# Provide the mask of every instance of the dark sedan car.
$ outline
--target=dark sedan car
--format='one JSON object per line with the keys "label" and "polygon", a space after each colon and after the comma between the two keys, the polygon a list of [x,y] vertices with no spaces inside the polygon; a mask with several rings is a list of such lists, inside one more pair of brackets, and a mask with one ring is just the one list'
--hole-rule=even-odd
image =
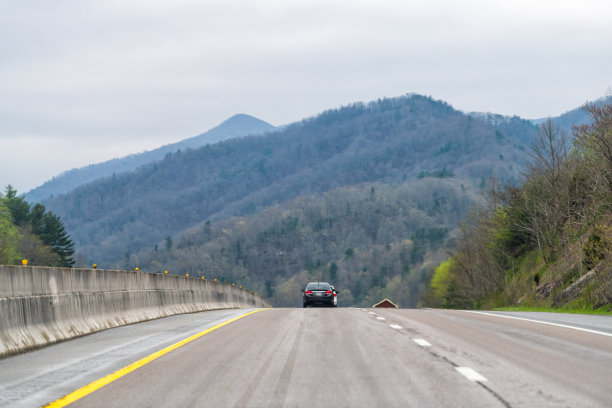
{"label": "dark sedan car", "polygon": [[305,308],[311,305],[320,305],[332,307],[337,307],[337,292],[333,286],[326,282],[312,282],[307,284],[303,292],[303,307]]}

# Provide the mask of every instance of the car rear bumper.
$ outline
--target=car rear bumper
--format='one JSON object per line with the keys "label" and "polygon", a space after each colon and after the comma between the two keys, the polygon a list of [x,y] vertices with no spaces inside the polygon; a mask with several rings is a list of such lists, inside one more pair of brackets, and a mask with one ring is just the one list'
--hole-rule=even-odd
{"label": "car rear bumper", "polygon": [[316,297],[312,296],[314,297],[305,297],[302,302],[306,305],[326,305],[333,306],[334,304],[334,298],[333,296],[325,297]]}

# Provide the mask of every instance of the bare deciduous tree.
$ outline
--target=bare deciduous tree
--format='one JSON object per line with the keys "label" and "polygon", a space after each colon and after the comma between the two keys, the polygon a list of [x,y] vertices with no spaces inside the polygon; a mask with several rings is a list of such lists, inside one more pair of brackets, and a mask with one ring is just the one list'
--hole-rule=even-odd
{"label": "bare deciduous tree", "polygon": [[593,153],[604,161],[607,170],[606,175],[610,190],[612,191],[612,104],[606,104],[600,105],[591,103],[587,103],[583,106],[583,110],[593,119],[591,123],[574,127],[575,143],[577,147],[583,150],[586,154]]}
{"label": "bare deciduous tree", "polygon": [[570,164],[568,157],[569,136],[548,119],[541,127],[538,135],[531,144],[533,161],[529,166],[523,191],[523,202],[525,213],[525,217],[520,226],[532,235],[538,247],[543,251],[543,256],[547,257],[546,251],[555,254],[558,244],[565,244],[564,226],[569,216],[569,192]]}

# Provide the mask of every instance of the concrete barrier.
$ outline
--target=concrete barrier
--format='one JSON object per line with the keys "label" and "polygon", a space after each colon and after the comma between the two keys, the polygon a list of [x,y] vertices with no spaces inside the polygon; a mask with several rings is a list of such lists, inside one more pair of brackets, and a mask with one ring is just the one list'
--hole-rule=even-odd
{"label": "concrete barrier", "polygon": [[0,357],[113,327],[179,314],[219,309],[270,307],[264,300],[246,290],[227,284],[206,280],[170,275],[128,271],[12,266],[0,266]]}

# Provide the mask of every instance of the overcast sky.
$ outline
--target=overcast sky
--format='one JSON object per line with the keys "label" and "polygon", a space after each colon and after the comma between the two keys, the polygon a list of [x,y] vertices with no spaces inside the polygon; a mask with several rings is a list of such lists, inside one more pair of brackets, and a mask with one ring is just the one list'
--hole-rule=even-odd
{"label": "overcast sky", "polygon": [[608,0],[480,0],[369,0],[324,1],[258,0],[0,0],[0,188],[10,183],[23,193],[65,170],[150,149],[202,133],[236,113],[247,113],[278,126],[345,104],[414,92],[432,96],[464,111],[486,111],[529,118],[555,116],[609,93],[612,82],[612,3]]}

